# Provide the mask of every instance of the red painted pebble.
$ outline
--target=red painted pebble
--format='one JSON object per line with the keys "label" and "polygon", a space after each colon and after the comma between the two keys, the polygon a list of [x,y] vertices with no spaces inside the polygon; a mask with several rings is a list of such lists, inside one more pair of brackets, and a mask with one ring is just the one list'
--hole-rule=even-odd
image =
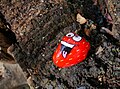
{"label": "red painted pebble", "polygon": [[53,55],[53,61],[55,65],[61,68],[64,68],[72,66],[81,62],[85,59],[87,55],[90,48],[90,44],[89,42],[84,39],[86,38],[81,37],[78,35],[74,33],[69,33],[65,36],[64,36],[56,49]]}

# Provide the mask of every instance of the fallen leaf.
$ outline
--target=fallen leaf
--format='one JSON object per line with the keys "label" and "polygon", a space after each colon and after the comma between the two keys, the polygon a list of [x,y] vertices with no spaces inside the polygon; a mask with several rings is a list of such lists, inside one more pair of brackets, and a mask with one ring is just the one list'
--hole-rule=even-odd
{"label": "fallen leaf", "polygon": [[82,16],[78,13],[77,16],[77,22],[81,23],[79,24],[83,24],[88,21]]}
{"label": "fallen leaf", "polygon": [[85,27],[84,31],[87,36],[91,36],[90,35],[91,30],[90,29],[86,29]]}

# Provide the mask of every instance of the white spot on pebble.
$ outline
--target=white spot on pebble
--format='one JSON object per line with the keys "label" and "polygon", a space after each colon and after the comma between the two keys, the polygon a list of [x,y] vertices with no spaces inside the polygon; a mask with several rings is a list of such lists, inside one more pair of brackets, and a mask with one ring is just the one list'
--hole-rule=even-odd
{"label": "white spot on pebble", "polygon": [[85,46],[88,47],[88,45]]}
{"label": "white spot on pebble", "polygon": [[67,66],[69,63],[66,63]]}
{"label": "white spot on pebble", "polygon": [[82,43],[85,44],[85,42]]}
{"label": "white spot on pebble", "polygon": [[79,52],[81,50],[79,49],[76,51]]}
{"label": "white spot on pebble", "polygon": [[55,56],[58,58],[60,55]]}
{"label": "white spot on pebble", "polygon": [[82,59],[77,60],[80,61]]}
{"label": "white spot on pebble", "polygon": [[71,64],[72,67],[74,64]]}
{"label": "white spot on pebble", "polygon": [[72,53],[68,54],[71,55],[72,55]]}
{"label": "white spot on pebble", "polygon": [[79,57],[80,57],[80,55],[76,56]]}
{"label": "white spot on pebble", "polygon": [[63,62],[65,60],[60,60],[60,62]]}
{"label": "white spot on pebble", "polygon": [[54,51],[57,53],[58,51],[59,50]]}
{"label": "white spot on pebble", "polygon": [[80,60],[81,59],[77,60],[80,61]]}
{"label": "white spot on pebble", "polygon": [[70,39],[67,40],[70,41]]}
{"label": "white spot on pebble", "polygon": [[74,59],[72,58],[68,59],[70,60]]}
{"label": "white spot on pebble", "polygon": [[53,59],[55,59],[55,56],[53,56]]}
{"label": "white spot on pebble", "polygon": [[86,50],[82,51],[82,52],[86,52],[84,51]]}
{"label": "white spot on pebble", "polygon": [[84,54],[83,56],[85,57],[87,55]]}
{"label": "white spot on pebble", "polygon": [[58,61],[55,62],[58,63]]}

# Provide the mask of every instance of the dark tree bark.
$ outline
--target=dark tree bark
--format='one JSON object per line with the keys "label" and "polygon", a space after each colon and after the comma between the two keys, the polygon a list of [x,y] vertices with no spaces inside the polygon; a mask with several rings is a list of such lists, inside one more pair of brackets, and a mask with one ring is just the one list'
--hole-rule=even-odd
{"label": "dark tree bark", "polygon": [[[70,89],[82,87],[90,88],[105,88],[103,89],[112,88],[118,88],[119,86],[119,72],[116,72],[118,67],[119,67],[120,61],[119,57],[120,57],[119,53],[120,47],[111,40],[116,38],[118,43],[119,41],[118,35],[119,37],[120,35],[119,26],[112,22],[113,26],[113,27],[112,31],[116,31],[117,37],[114,33],[113,36],[110,40],[109,37],[105,34],[100,32],[100,28],[111,22],[107,22],[105,25],[104,18],[106,22],[106,19],[104,10],[107,9],[113,20],[111,21],[115,22],[117,18],[118,19],[117,24],[119,23],[119,17],[117,17],[119,13],[120,12],[111,10],[111,4],[114,6],[113,4],[114,2],[118,3],[120,3],[115,0],[114,1],[110,3],[105,3],[101,2],[107,0],[98,0],[97,4],[92,1],[96,1],[94,0],[74,0],[74,2],[72,2],[72,0],[61,1],[63,0],[53,0],[44,1],[40,0],[42,1],[24,1],[20,2],[20,1],[16,2],[12,1],[11,2],[7,1],[4,3],[1,2],[1,10],[5,15],[7,20],[10,22],[12,29],[16,34],[16,35],[22,49],[21,51],[18,47],[14,47],[16,48],[11,52],[14,54],[15,58],[22,68],[22,69],[28,73],[27,77],[32,76],[33,84],[34,82],[34,87],[46,88],[51,89],[55,88],[56,89],[60,88],[61,89]],[[53,53],[56,48],[59,41],[66,33],[70,32],[74,32],[77,31],[79,35],[84,36],[91,44],[91,49],[88,56],[85,61],[76,65],[72,67],[61,69],[60,69],[54,65],[52,61],[52,57]],[[92,32],[90,37],[87,37],[83,31],[82,32],[81,26],[80,24],[76,22],[76,15],[79,11],[86,19],[90,19],[94,21],[97,25],[99,28],[95,30]],[[103,49],[103,51],[98,52],[98,55],[94,54],[98,51],[99,47]],[[116,17],[112,14],[116,14],[114,13],[118,13]],[[113,7],[117,9],[118,7]],[[102,22],[100,24],[100,21],[104,21]]]}

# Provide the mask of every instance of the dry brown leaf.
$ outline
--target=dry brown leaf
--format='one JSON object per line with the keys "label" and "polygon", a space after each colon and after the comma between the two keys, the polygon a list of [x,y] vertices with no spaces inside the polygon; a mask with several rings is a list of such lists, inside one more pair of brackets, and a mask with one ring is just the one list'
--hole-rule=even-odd
{"label": "dry brown leaf", "polygon": [[82,16],[78,13],[76,19],[77,17],[77,22],[81,23],[79,24],[83,24],[88,21]]}
{"label": "dry brown leaf", "polygon": [[84,31],[84,33],[88,36],[90,36],[90,32],[92,32],[90,30],[85,28]]}

